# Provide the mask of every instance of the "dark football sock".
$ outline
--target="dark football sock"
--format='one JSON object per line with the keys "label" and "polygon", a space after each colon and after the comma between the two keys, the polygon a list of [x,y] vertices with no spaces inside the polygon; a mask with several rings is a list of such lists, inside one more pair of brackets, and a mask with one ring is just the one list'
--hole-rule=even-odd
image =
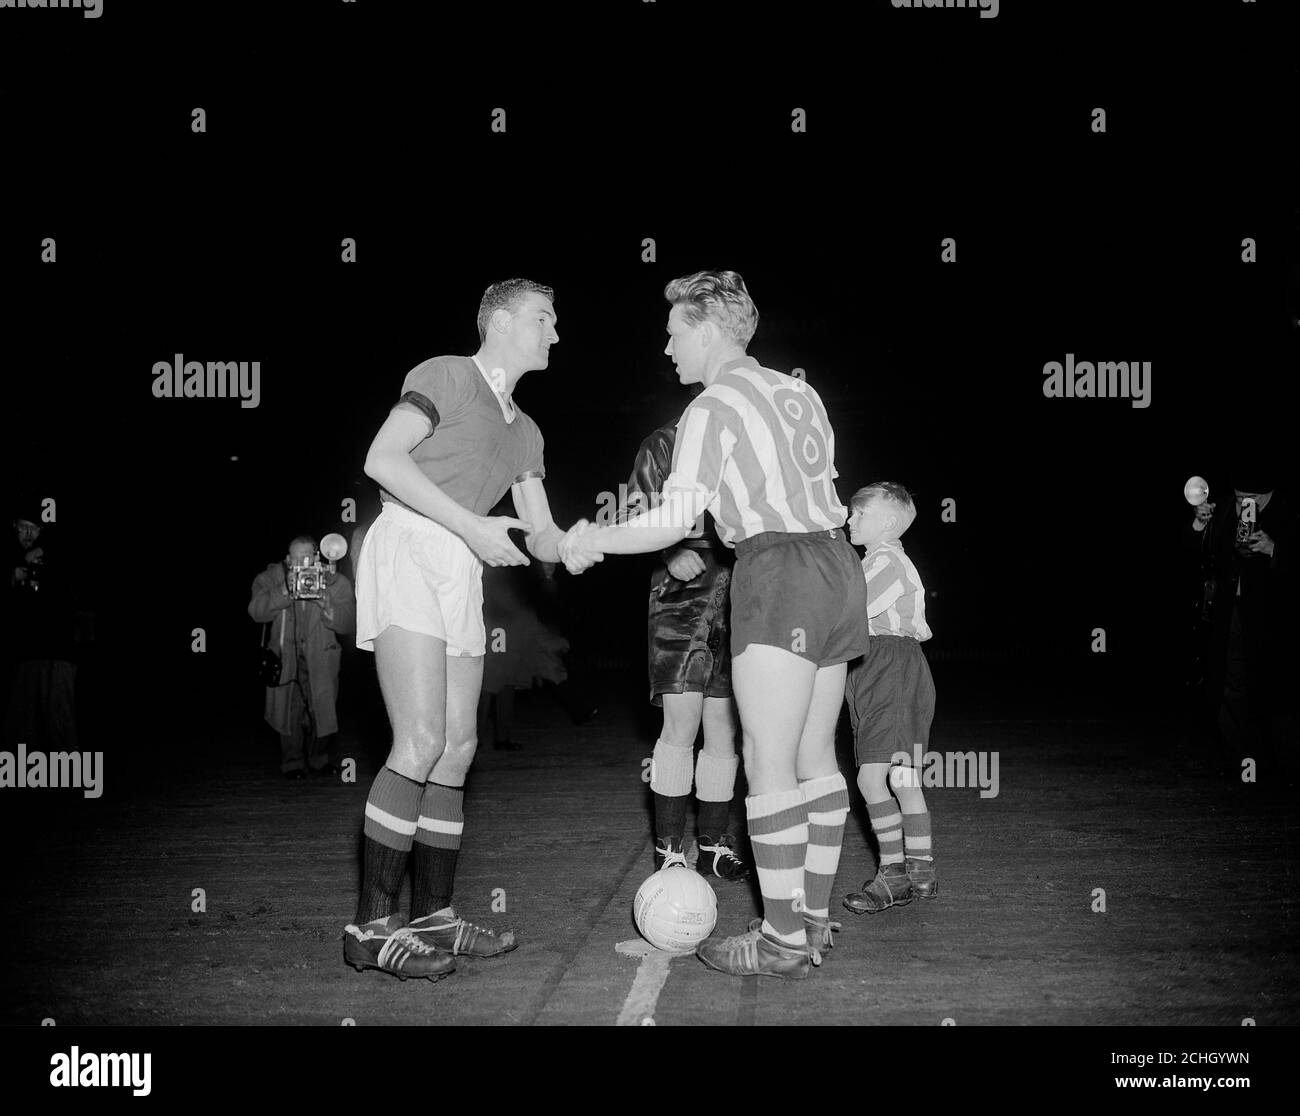
{"label": "dark football sock", "polygon": [[397,911],[399,895],[413,840],[423,786],[385,766],[376,777],[367,800],[366,807],[362,888],[357,910],[356,921],[358,925],[385,918]]}
{"label": "dark football sock", "polygon": [[684,835],[689,795],[669,796],[655,792],[654,796],[655,808],[655,831],[657,843],[662,843],[665,839],[672,838],[680,843]]}
{"label": "dark football sock", "polygon": [[397,910],[401,886],[411,851],[395,849],[366,836],[364,840],[363,886],[355,920],[357,925],[386,918]]}
{"label": "dark football sock", "polygon": [[450,906],[459,849],[440,848],[416,841],[411,852],[413,884],[411,912],[413,920],[424,917]]}
{"label": "dark football sock", "polygon": [[714,840],[729,832],[729,821],[730,803],[700,801],[698,805],[697,828],[701,840],[706,837]]}
{"label": "dark football sock", "polygon": [[463,806],[464,788],[428,782],[420,806],[419,824],[411,855],[413,882],[411,913],[413,920],[425,917],[451,905],[457,861],[462,838],[464,817]]}

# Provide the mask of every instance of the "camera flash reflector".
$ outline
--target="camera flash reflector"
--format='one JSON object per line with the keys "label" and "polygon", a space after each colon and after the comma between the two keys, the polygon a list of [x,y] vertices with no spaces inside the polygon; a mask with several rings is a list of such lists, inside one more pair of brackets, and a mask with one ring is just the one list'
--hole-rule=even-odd
{"label": "camera flash reflector", "polygon": [[1209,497],[1209,487],[1207,481],[1199,476],[1193,476],[1186,483],[1184,490],[1185,499],[1194,507],[1205,503]]}
{"label": "camera flash reflector", "polygon": [[347,554],[347,543],[339,533],[329,533],[322,538],[320,546],[320,552],[326,559],[332,562],[337,561]]}

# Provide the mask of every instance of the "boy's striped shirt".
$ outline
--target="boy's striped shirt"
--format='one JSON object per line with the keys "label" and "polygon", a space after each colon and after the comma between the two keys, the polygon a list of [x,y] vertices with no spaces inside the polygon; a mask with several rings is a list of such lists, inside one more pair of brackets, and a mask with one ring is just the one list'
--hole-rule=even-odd
{"label": "boy's striped shirt", "polygon": [[869,635],[909,635],[920,641],[928,640],[933,635],[925,619],[925,591],[917,570],[899,542],[892,540],[882,540],[868,551],[861,562],[867,586]]}
{"label": "boy's striped shirt", "polygon": [[724,365],[715,381],[689,405],[678,424],[671,473],[663,487],[664,500],[675,494],[687,500],[689,512],[696,514],[707,508],[714,518],[720,538],[729,546],[762,532],[810,533],[844,526],[849,512],[839,499],[834,486],[834,433],[819,395],[803,381],[763,367],[747,357]]}

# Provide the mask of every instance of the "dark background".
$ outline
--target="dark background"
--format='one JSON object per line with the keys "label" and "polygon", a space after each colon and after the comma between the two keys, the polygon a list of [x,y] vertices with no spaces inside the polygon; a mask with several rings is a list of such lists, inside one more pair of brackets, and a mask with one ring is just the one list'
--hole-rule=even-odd
{"label": "dark background", "polygon": [[[375,501],[360,464],[408,369],[428,356],[474,351],[477,299],[488,282],[520,274],[555,286],[560,339],[548,370],[526,375],[515,397],[546,435],[547,493],[565,527],[626,479],[640,438],[686,404],[663,350],[664,283],[705,266],[743,273],[762,316],[750,351],[771,368],[801,367],[826,401],[836,434],[840,498],[874,479],[899,479],[917,492],[920,517],[904,539],[925,580],[941,694],[962,683],[1000,713],[1035,703],[1163,718],[1180,709],[1197,580],[1177,544],[1190,512],[1180,488],[1196,472],[1220,499],[1235,446],[1270,443],[1291,459],[1290,381],[1296,368],[1297,215],[1283,110],[1294,103],[1295,63],[1273,57],[1275,8],[1226,2],[1145,27],[1122,5],[1003,6],[1000,16],[809,4],[768,13],[749,6],[621,3],[570,7],[503,5],[453,16],[374,4],[297,6],[274,22],[256,7],[106,4],[105,14],[2,12],[4,360],[9,416],[5,476],[14,494],[56,497],[63,547],[75,554],[97,622],[81,678],[103,741],[154,727],[169,732],[233,706],[255,721],[261,693],[247,684],[245,655],[258,636],[245,611],[250,580],[299,533],[336,530],[341,500]],[[575,666],[640,681],[647,560],[616,558],[563,585]],[[191,360],[261,361],[261,404],[152,398],[152,364],[178,353]],[[1151,401],[1045,399],[1042,365],[1077,358],[1152,362]],[[58,238],[58,265],[39,263],[43,236]],[[957,238],[958,263],[940,264],[940,240]],[[808,110],[808,134],[790,133],[792,107]],[[1242,237],[1257,238],[1259,263],[1240,262]],[[207,655],[189,652],[192,628],[208,631]],[[507,134],[488,131],[494,107],[508,109]],[[1092,107],[1107,108],[1108,133],[1090,131]],[[207,109],[207,134],[190,132],[193,106]],[[339,262],[345,236],[357,238],[358,263]],[[657,262],[641,262],[641,238],[657,240]],[[1089,650],[1096,627],[1107,630],[1107,654]],[[956,500],[957,522],[940,522],[943,499]]]}

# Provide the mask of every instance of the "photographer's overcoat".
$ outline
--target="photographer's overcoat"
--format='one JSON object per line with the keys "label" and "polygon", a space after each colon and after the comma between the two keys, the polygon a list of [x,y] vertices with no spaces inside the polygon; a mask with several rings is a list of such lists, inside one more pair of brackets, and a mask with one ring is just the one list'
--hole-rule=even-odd
{"label": "photographer's overcoat", "polygon": [[352,585],[344,575],[337,573],[329,578],[327,589],[334,613],[333,621],[327,621],[320,606],[311,601],[290,602],[286,596],[284,566],[275,562],[254,580],[248,612],[255,622],[271,624],[269,646],[282,656],[280,685],[266,688],[265,719],[278,734],[292,734],[291,709],[294,687],[299,678],[299,659],[305,666],[304,688],[309,692],[317,737],[337,732],[336,703],[341,650],[338,636],[349,636],[355,631],[355,602]]}

